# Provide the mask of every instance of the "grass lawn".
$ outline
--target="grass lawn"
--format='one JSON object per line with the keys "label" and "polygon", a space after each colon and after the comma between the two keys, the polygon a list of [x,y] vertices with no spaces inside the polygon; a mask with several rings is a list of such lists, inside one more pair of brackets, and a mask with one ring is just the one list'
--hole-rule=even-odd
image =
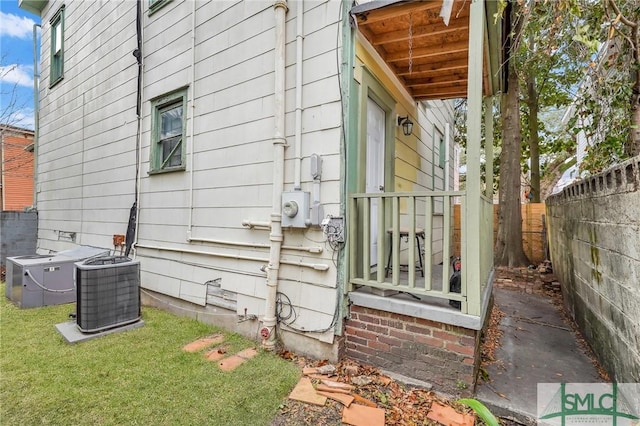
{"label": "grass lawn", "polygon": [[[73,345],[67,344],[54,326],[67,320],[69,313],[75,311],[75,304],[20,310],[4,297],[5,287],[3,283],[0,288],[0,424],[5,425],[244,425],[268,425],[276,414],[278,407],[297,381],[300,373],[294,364],[285,361],[270,353],[260,353],[230,373],[219,370],[216,362],[207,361],[201,353],[188,353],[180,350],[184,344],[222,330],[193,320],[183,318],[152,308],[143,308],[144,326],[135,330],[108,335]],[[238,335],[225,333],[230,354],[251,346],[252,342]]]}

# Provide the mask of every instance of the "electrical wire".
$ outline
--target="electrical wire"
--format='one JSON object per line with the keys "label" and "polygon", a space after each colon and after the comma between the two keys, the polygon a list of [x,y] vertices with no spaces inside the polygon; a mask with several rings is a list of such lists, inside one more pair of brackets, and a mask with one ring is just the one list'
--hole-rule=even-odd
{"label": "electrical wire", "polygon": [[30,277],[33,282],[39,287],[46,291],[54,293],[66,293],[71,292],[76,290],[75,285],[73,288],[60,290],[58,289],[51,289],[46,287],[37,281],[35,277],[31,274],[30,270],[26,269],[26,275]]}
{"label": "electrical wire", "polygon": [[[332,330],[336,324],[339,312],[339,305],[338,300],[340,292],[336,290],[336,303],[331,323],[328,327],[317,329],[304,329],[293,325],[298,318],[298,313],[295,309],[289,297],[285,294],[281,292],[276,292],[276,319],[279,325],[281,323],[290,329],[297,332],[304,333],[323,333]],[[283,315],[284,312],[288,315]]]}

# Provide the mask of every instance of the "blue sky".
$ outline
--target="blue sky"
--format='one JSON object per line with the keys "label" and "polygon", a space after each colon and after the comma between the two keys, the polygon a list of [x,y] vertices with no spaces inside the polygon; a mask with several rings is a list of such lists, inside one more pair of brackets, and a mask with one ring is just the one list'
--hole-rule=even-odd
{"label": "blue sky", "polygon": [[40,17],[29,13],[18,8],[18,0],[0,0],[0,120],[8,122],[13,125],[33,129],[33,78],[34,74],[33,59],[33,23],[40,23]]}

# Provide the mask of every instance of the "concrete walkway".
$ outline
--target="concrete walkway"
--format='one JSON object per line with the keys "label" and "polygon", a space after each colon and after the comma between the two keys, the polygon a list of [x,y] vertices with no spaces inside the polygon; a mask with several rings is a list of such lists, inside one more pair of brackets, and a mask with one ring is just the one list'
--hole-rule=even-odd
{"label": "concrete walkway", "polygon": [[578,345],[574,333],[548,297],[500,288],[494,288],[495,303],[506,315],[499,325],[504,334],[501,339],[501,346],[496,352],[497,362],[486,368],[490,383],[480,383],[476,390],[476,398],[483,402],[497,415],[510,417],[524,424],[536,424],[537,412],[537,383],[589,383],[602,381],[590,359]]}

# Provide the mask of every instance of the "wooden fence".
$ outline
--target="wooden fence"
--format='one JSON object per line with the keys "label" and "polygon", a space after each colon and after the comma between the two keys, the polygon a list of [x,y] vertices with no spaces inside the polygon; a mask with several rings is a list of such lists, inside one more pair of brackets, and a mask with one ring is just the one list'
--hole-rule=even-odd
{"label": "wooden fence", "polygon": [[[522,204],[522,212],[523,226],[522,228],[524,252],[532,263],[537,265],[545,260],[546,256],[545,252],[546,248],[546,231],[544,222],[545,208],[545,203]],[[453,237],[454,251],[454,255],[460,256],[460,238],[461,232],[460,209],[460,205],[454,205],[454,232]],[[498,205],[494,205],[494,217],[493,224],[494,246],[497,237],[498,223]]]}

